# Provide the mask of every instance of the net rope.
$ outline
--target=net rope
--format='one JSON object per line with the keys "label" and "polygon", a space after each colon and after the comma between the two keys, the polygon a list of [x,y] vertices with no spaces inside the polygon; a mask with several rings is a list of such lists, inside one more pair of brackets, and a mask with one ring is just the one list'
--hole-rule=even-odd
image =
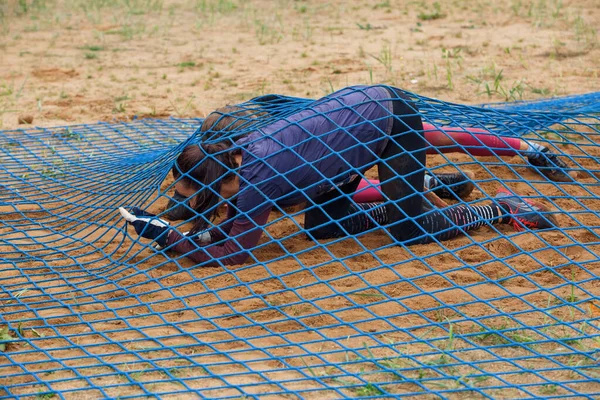
{"label": "net rope", "polygon": [[[195,264],[183,254],[156,248],[123,221],[116,208],[137,206],[166,219],[175,183],[169,174],[182,150],[191,145],[236,141],[305,110],[315,110],[315,100],[275,95],[262,96],[237,106],[246,111],[232,131],[199,130],[203,119],[155,119],[0,131],[0,398],[177,397],[192,393],[202,398],[282,398],[409,397],[413,396],[495,398],[596,398],[600,393],[599,215],[600,93],[513,103],[494,103],[475,106],[455,104],[408,93],[426,127],[525,139],[546,146],[579,175],[574,182],[552,182],[529,164],[524,152],[508,157],[442,153],[428,156],[426,170],[430,175],[467,169],[475,171],[474,192],[466,199],[449,199],[450,204],[480,205],[494,198],[496,188],[505,186],[526,199],[545,203],[559,222],[554,229],[516,231],[509,226],[490,224],[450,240],[416,245],[399,244],[382,225],[371,225],[364,233],[323,240],[309,240],[304,229],[304,212],[324,205],[308,202],[302,209],[275,205],[259,243],[242,265],[209,267]],[[193,223],[190,219],[170,222],[172,228],[185,233]],[[375,177],[376,161],[368,171],[353,169],[366,179]],[[324,177],[301,190],[338,181]]]}

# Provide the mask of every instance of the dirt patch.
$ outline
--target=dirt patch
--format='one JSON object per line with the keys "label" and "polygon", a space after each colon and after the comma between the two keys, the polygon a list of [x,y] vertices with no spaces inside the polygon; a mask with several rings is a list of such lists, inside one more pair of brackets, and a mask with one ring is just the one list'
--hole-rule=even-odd
{"label": "dirt patch", "polygon": [[49,68],[47,69],[36,69],[32,71],[32,76],[43,81],[49,81],[51,82],[68,80],[76,77],[80,74],[73,69],[67,70],[55,68]]}

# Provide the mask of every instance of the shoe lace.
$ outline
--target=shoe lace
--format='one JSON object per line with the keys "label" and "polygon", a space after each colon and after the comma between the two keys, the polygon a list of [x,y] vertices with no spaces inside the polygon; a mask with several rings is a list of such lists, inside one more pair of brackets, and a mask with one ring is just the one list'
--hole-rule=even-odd
{"label": "shoe lace", "polygon": [[556,154],[548,153],[544,153],[545,157],[558,168],[567,168],[567,166]]}
{"label": "shoe lace", "polygon": [[524,218],[520,218],[518,215],[523,207],[526,207],[528,212],[536,211],[536,208],[532,206],[532,205],[525,201],[519,201],[514,204],[513,208],[510,201],[500,201],[500,203],[506,205],[510,211],[511,217],[510,223],[517,232],[521,232],[526,229],[523,227],[530,228],[536,228],[537,224],[534,222]]}

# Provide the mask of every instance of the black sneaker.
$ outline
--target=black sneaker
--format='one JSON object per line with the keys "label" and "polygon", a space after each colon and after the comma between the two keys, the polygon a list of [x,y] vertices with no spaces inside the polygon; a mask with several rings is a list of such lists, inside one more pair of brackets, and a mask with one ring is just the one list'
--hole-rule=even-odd
{"label": "black sneaker", "polygon": [[473,180],[476,175],[471,171],[464,171],[464,173],[457,172],[455,173],[443,173],[432,175],[431,186],[425,189],[431,189],[435,194],[441,198],[452,199],[456,199],[456,197],[463,198],[467,197],[472,192],[474,188]]}
{"label": "black sneaker", "polygon": [[550,153],[548,148],[545,148],[541,151],[527,156],[530,165],[531,165],[540,173],[548,178],[549,180],[557,182],[572,182],[577,175],[575,171],[567,172],[566,170],[568,167],[556,154]]}
{"label": "black sneaker", "polygon": [[166,208],[167,212],[165,213],[165,217],[171,220],[188,220],[194,218],[196,214],[189,205],[189,200],[184,196],[175,191],[174,195],[170,199]]}
{"label": "black sneaker", "polygon": [[499,206],[510,214],[512,224],[516,231],[522,231],[526,228],[533,229],[547,229],[557,226],[557,221],[554,215],[550,214],[541,214],[549,211],[545,205],[528,199],[522,199],[513,193],[505,189],[499,189],[495,199]]}

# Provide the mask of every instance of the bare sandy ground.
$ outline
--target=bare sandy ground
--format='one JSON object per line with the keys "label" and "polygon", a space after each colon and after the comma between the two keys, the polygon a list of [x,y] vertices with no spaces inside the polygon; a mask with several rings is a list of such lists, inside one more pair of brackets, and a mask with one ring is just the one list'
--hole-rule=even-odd
{"label": "bare sandy ground", "polygon": [[[0,357],[0,392],[37,397],[46,392],[61,392],[68,398],[135,396],[162,393],[162,397],[193,398],[192,391],[205,397],[259,395],[265,398],[327,398],[401,395],[435,399],[435,390],[448,390],[447,397],[498,398],[597,395],[597,326],[588,323],[587,301],[598,296],[598,231],[581,225],[600,226],[597,215],[568,213],[599,209],[597,176],[582,174],[584,186],[544,184],[534,171],[517,169],[523,180],[508,185],[521,194],[550,196],[561,225],[572,230],[500,237],[514,233],[509,227],[487,228],[445,244],[397,248],[384,231],[356,239],[317,243],[305,240],[292,220],[286,217],[268,229],[279,244],[263,239],[264,246],[254,252],[257,262],[233,268],[195,268],[187,259],[168,259],[132,241],[114,242],[115,231],[70,226],[63,233],[78,232],[74,240],[39,225],[30,235],[47,244],[28,250],[41,256],[38,261],[1,266],[0,310],[13,331],[21,326],[28,342],[12,343]],[[600,23],[600,9],[596,1],[442,1],[438,2],[364,1],[73,1],[10,1],[0,4],[0,125],[2,129],[27,128],[18,120],[33,118],[33,125],[45,126],[150,117],[201,117],[217,107],[269,92],[315,98],[352,83],[388,83],[428,96],[460,103],[508,101],[599,91],[600,46],[596,30]],[[470,166],[482,182],[469,200],[493,196],[500,180],[519,178],[505,166]],[[74,246],[68,257],[43,258],[50,246]],[[3,208],[1,233],[8,239],[8,225],[21,217]],[[460,164],[474,161],[470,156],[454,155],[448,158]],[[600,149],[587,145],[585,156],[600,156]],[[581,154],[580,146],[563,146],[566,154]],[[586,157],[582,167],[598,170],[597,162]],[[431,166],[445,165],[445,157],[430,157]],[[161,199],[150,204],[150,210],[160,210],[166,202]],[[47,218],[41,211],[32,208],[30,218]],[[31,238],[19,237],[19,245],[32,245]],[[110,267],[109,262],[126,261],[123,267]],[[564,195],[587,198],[579,204]],[[14,294],[24,287],[29,291],[20,297]],[[15,250],[0,243],[1,252]]]}

